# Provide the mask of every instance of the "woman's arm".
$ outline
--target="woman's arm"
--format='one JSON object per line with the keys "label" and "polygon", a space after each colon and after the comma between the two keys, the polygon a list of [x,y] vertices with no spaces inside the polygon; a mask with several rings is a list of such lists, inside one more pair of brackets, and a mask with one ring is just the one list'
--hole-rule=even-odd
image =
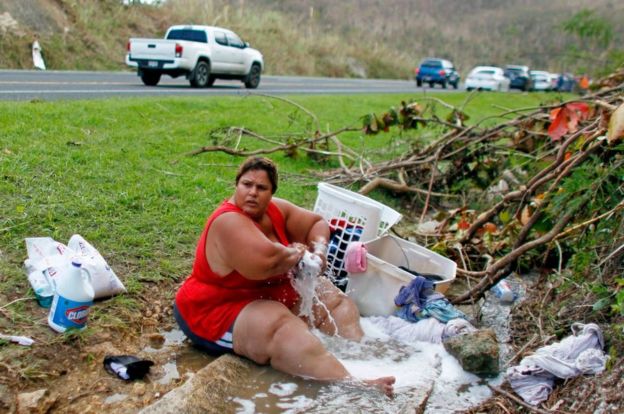
{"label": "woman's arm", "polygon": [[251,220],[241,214],[233,213],[226,213],[216,218],[211,225],[206,242],[206,255],[211,268],[219,274],[225,275],[235,270],[248,279],[261,280],[287,272],[299,261],[302,256],[306,246],[296,243],[290,246],[285,246],[278,242],[273,242],[262,233]]}
{"label": "woman's arm", "polygon": [[273,200],[278,206],[284,215],[287,234],[290,240],[307,245],[310,251],[320,256],[325,263],[325,255],[330,234],[328,223],[322,216],[297,206],[285,200],[273,197]]}

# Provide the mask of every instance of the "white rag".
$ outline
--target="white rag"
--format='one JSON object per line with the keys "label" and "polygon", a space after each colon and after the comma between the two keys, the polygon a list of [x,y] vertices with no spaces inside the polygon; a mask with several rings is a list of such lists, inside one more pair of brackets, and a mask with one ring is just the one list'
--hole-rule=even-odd
{"label": "white rag", "polygon": [[596,374],[604,371],[608,356],[603,352],[604,342],[602,333],[598,325],[592,323],[588,324],[574,323],[571,328],[573,335],[565,338],[561,341],[538,349],[535,353],[523,358],[519,365],[508,368],[506,373],[507,379],[516,393],[522,397],[525,402],[536,405],[546,400],[552,390],[555,378],[567,379],[586,374]]}
{"label": "white rag", "polygon": [[422,319],[414,323],[395,316],[372,316],[368,318],[373,324],[385,334],[394,339],[408,343],[419,341],[434,343],[440,343],[444,340],[451,337],[468,333],[476,330],[476,328],[463,318],[452,319],[444,323],[433,317]]}

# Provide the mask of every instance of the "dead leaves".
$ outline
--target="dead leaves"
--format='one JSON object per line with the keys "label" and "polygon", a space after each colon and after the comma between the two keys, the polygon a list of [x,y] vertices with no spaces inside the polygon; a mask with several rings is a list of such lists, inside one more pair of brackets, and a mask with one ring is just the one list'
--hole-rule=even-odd
{"label": "dead leaves", "polygon": [[579,122],[588,118],[590,114],[590,109],[589,105],[583,102],[572,102],[560,107],[553,109],[550,113],[550,117],[551,123],[548,129],[548,135],[555,141],[561,140],[561,137],[570,132],[575,132],[578,128]]}
{"label": "dead leaves", "polygon": [[609,123],[607,138],[608,143],[611,144],[623,138],[624,136],[624,104],[621,104],[613,113],[610,118]]}

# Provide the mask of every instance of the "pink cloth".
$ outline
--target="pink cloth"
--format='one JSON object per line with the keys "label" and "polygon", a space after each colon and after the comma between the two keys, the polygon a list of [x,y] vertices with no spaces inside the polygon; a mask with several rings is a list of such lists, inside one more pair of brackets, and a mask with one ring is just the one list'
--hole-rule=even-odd
{"label": "pink cloth", "polygon": [[366,271],[367,267],[367,260],[366,258],[367,250],[364,244],[360,242],[351,242],[347,247],[345,254],[345,270],[349,273],[361,273]]}

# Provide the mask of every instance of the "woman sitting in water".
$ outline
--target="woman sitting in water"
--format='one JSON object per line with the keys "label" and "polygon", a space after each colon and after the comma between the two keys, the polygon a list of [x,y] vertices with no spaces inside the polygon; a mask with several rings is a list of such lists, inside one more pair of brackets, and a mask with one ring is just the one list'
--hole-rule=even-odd
{"label": "woman sitting in water", "polygon": [[[330,228],[322,217],[282,199],[273,198],[278,182],[277,168],[270,159],[251,156],[239,167],[233,196],[221,204],[209,217],[200,238],[192,271],[177,293],[174,306],[174,316],[183,331],[196,346],[213,354],[231,352],[248,358],[259,364],[269,364],[276,369],[297,376],[326,381],[356,381],[336,357],[326,350],[321,342],[308,328],[307,319],[299,316],[300,297],[291,284],[288,273],[299,261],[308,249],[324,262]],[[312,321],[321,332],[358,341],[364,336],[359,321],[359,313],[355,304],[325,277],[319,277],[316,293],[322,304],[314,303]],[[364,385],[376,387],[387,395],[393,395],[394,376],[361,381]]]}

